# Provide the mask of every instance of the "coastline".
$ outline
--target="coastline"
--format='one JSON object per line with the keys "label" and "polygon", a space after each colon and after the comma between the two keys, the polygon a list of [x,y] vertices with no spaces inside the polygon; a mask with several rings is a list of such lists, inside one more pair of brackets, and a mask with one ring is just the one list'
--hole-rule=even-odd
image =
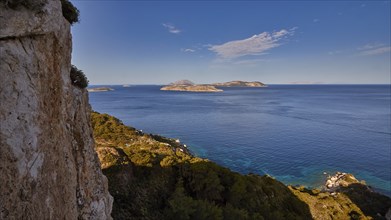
{"label": "coastline", "polygon": [[[301,202],[308,205],[309,211],[314,219],[319,219],[326,215],[330,215],[332,219],[346,218],[353,215],[365,219],[379,215],[383,216],[391,215],[391,198],[373,191],[370,187],[359,181],[352,174],[340,173],[329,176],[323,187],[316,189],[311,189],[300,186],[295,186],[283,184],[270,175],[246,174],[240,174],[209,160],[195,156],[190,147],[183,143],[178,139],[168,138],[160,135],[148,134],[134,128],[125,125],[118,119],[106,114],[101,114],[94,112],[92,118],[97,152],[102,165],[103,173],[109,178],[109,189],[114,198],[114,207],[118,210],[117,203],[121,207],[123,196],[130,194],[129,190],[134,191],[142,190],[131,182],[142,181],[146,178],[154,184],[150,187],[168,187],[166,183],[184,178],[187,182],[199,175],[199,179],[192,184],[202,184],[208,179],[207,187],[214,190],[223,186],[232,189],[233,183],[229,181],[224,183],[224,178],[239,178],[251,185],[257,182],[253,187],[266,184],[268,188],[272,188],[275,194],[271,197],[265,195],[268,201],[277,197],[279,202],[286,199],[294,203]],[[250,199],[257,194],[263,194],[263,190],[248,194]],[[201,199],[195,195],[188,198],[195,202]],[[176,174],[173,180],[172,170],[185,170]],[[177,187],[187,186],[180,180],[176,183]],[[164,173],[164,180],[154,181]],[[129,213],[127,208],[118,213]],[[288,216],[299,211],[291,210],[291,214],[283,214]],[[332,211],[340,208],[339,212]],[[246,189],[243,193],[250,193]],[[170,191],[169,195],[176,195]],[[149,195],[144,198],[150,200]],[[290,198],[283,196],[282,192]],[[109,130],[104,128],[109,125]],[[280,213],[286,212],[280,209]],[[330,180],[334,181],[331,186]],[[141,206],[146,205],[141,202]]]}
{"label": "coastline", "polygon": [[[341,171],[352,173],[358,178],[365,180],[378,191],[384,194],[390,195],[389,190],[388,177],[376,175],[373,171],[374,167],[364,161],[361,163],[353,161],[353,158],[347,157],[344,163],[329,164],[330,160],[340,161],[340,157],[330,146],[343,146],[350,149],[354,145],[362,146],[356,141],[351,142],[346,141],[338,142],[325,140],[320,143],[313,142],[323,156],[317,154],[320,160],[314,161],[311,156],[307,159],[296,152],[306,151],[307,148],[302,141],[293,141],[287,144],[293,147],[288,149],[283,146],[281,150],[284,154],[292,152],[297,162],[285,158],[283,163],[280,167],[286,169],[286,172],[279,172],[277,164],[273,164],[273,160],[265,158],[261,154],[257,159],[251,155],[261,153],[265,150],[273,149],[279,139],[286,140],[289,136],[268,135],[267,130],[259,134],[262,138],[255,138],[256,130],[261,128],[260,120],[252,117],[255,112],[250,111],[251,115],[239,112],[242,122],[234,118],[224,118],[228,114],[235,114],[237,107],[230,105],[231,97],[239,97],[233,100],[240,105],[250,104],[245,98],[251,95],[255,98],[259,97],[259,102],[264,106],[271,109],[281,104],[272,102],[275,98],[290,97],[297,93],[308,96],[307,86],[272,86],[267,90],[260,90],[248,88],[227,88],[227,93],[210,93],[210,95],[177,92],[169,93],[159,92],[159,86],[145,86],[139,85],[129,89],[114,87],[117,91],[103,94],[91,94],[91,103],[93,108],[99,111],[103,111],[118,116],[125,115],[125,111],[129,112],[128,116],[122,117],[126,123],[145,130],[151,133],[156,133],[170,137],[179,137],[189,144],[195,154],[205,158],[210,158],[218,163],[243,174],[249,172],[262,174],[267,173],[288,184],[299,184],[311,187],[320,186],[323,172],[331,173]],[[260,109],[260,115],[265,123],[280,123],[275,126],[271,124],[270,128],[279,131],[279,124],[289,122],[294,130],[303,129],[307,132],[305,127],[318,126],[319,120],[315,119],[311,121],[293,118],[278,117],[264,113],[269,113]],[[375,91],[381,88],[380,92],[384,90],[388,91],[388,86],[369,86],[368,90],[363,86],[355,87],[327,86],[323,85],[312,89],[313,85],[308,88],[315,91],[314,97],[328,92],[337,93],[351,90],[353,95],[358,92]],[[335,135],[334,129],[343,132],[348,129],[332,125],[338,121],[328,120],[326,125],[321,121],[323,131]],[[248,124],[246,129],[239,131],[233,127],[222,124],[223,120]],[[152,96],[159,97],[159,100],[154,99],[160,109],[143,100],[143,96],[148,97]],[[371,137],[375,134],[364,132],[358,127],[353,131],[363,137]],[[129,92],[136,94],[135,99],[121,98],[124,94]],[[289,132],[292,137],[305,138],[305,133]],[[226,155],[224,148],[231,149],[237,154],[222,157],[218,155]],[[221,138],[222,132],[235,132],[233,137]],[[376,161],[372,154],[358,154],[359,158],[366,157]],[[177,107],[176,102],[181,104],[180,112],[176,114],[171,114]],[[233,143],[238,143],[247,150],[234,149]],[[112,106],[106,97],[115,100],[118,105]],[[214,99],[221,100],[225,102],[215,104],[208,102]],[[321,103],[319,99],[314,101],[310,95],[308,99],[315,103]],[[259,150],[250,147],[258,143],[260,146]],[[291,168],[284,166],[288,161],[292,164]],[[126,107],[130,100],[133,104],[131,108]],[[191,126],[182,119],[191,120]],[[207,125],[210,132],[201,129]],[[247,156],[238,156],[247,154],[249,151],[254,153]],[[277,157],[276,153],[271,152],[269,155]],[[376,138],[381,138],[385,135],[378,134]],[[292,116],[298,115],[290,109]],[[164,125],[174,129],[164,129]],[[317,117],[316,109],[311,108]],[[239,140],[234,136],[245,137]],[[331,103],[342,103],[337,100]],[[317,137],[319,132],[313,131]],[[200,122],[203,118],[207,123]],[[286,102],[288,98],[280,100]],[[307,165],[302,166],[305,160]],[[346,96],[342,93],[339,97]],[[147,112],[149,117],[144,117]],[[376,149],[373,145],[370,149]],[[269,96],[273,93],[278,95]],[[223,145],[219,148],[214,146]],[[215,120],[216,116],[221,118]],[[381,142],[376,142],[378,146]]]}

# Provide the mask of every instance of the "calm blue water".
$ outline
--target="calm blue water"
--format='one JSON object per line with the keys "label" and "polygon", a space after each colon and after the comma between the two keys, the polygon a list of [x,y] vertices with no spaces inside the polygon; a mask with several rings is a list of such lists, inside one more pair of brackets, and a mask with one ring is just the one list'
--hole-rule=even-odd
{"label": "calm blue water", "polygon": [[324,177],[323,172],[343,171],[352,173],[360,179],[364,179],[370,185],[391,196],[391,116],[390,85],[271,85],[267,88],[227,88],[221,93],[195,93],[160,91],[160,86],[134,86],[130,87],[112,86],[116,91],[94,93],[90,93],[90,101],[94,110],[116,116],[126,124],[147,132],[180,139],[182,143],[186,143],[195,154],[242,173],[270,174],[286,184],[299,184],[314,188],[322,184]]}

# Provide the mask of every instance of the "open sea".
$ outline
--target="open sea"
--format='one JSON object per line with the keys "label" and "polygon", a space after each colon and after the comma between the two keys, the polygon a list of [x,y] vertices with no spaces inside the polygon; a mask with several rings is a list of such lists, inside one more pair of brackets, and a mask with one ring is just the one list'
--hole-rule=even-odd
{"label": "open sea", "polygon": [[298,184],[310,187],[320,187],[327,175],[336,171],[349,172],[384,194],[391,195],[391,85],[270,85],[266,88],[225,88],[223,93],[201,93],[160,91],[160,86],[135,85],[130,87],[110,86],[115,91],[90,93],[90,103],[95,111],[112,115],[122,120],[125,124],[147,132],[178,139],[190,149],[195,155],[206,158],[240,173],[268,174],[287,184]]}

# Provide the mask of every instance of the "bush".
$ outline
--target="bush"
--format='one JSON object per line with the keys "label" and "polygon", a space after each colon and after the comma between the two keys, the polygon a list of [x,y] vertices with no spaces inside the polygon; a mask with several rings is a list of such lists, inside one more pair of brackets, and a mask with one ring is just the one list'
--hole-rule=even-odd
{"label": "bush", "polygon": [[80,13],[78,9],[68,0],[61,0],[62,6],[62,11],[63,15],[66,19],[72,26],[74,23],[78,23],[80,21],[79,18]]}
{"label": "bush", "polygon": [[83,71],[78,69],[73,65],[72,64],[71,69],[70,76],[72,84],[82,89],[86,88],[87,87],[89,82],[87,78],[83,72]]}
{"label": "bush", "polygon": [[40,11],[47,2],[46,0],[0,0],[0,3],[6,6],[7,7],[15,10],[20,8],[23,7],[33,11]]}

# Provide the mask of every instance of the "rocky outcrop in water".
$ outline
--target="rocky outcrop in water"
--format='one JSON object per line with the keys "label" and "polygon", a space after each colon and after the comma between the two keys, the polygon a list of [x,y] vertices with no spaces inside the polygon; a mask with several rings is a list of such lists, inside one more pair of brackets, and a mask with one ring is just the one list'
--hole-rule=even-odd
{"label": "rocky outcrop in water", "polygon": [[167,91],[176,91],[197,92],[223,92],[223,90],[216,87],[267,87],[266,85],[260,82],[256,81],[252,82],[238,81],[232,81],[223,83],[205,84],[195,84],[192,82],[188,80],[179,80],[161,88],[160,90]]}
{"label": "rocky outcrop in water", "polygon": [[96,88],[91,88],[87,89],[89,93],[90,92],[102,92],[113,91],[114,89],[107,87],[98,87]]}
{"label": "rocky outcrop in water", "polygon": [[224,91],[222,90],[210,85],[171,85],[163,87],[159,90],[166,91],[177,91],[194,92],[220,92]]}
{"label": "rocky outcrop in water", "polygon": [[94,150],[94,143],[90,121],[90,108],[87,91],[72,85],[70,79],[72,40],[71,42],[70,25],[62,14],[61,2],[57,0],[28,0],[24,1],[0,1],[0,48],[1,52],[0,73],[0,207],[0,219],[110,219],[112,200],[107,188],[107,180],[101,171],[98,158]]}

